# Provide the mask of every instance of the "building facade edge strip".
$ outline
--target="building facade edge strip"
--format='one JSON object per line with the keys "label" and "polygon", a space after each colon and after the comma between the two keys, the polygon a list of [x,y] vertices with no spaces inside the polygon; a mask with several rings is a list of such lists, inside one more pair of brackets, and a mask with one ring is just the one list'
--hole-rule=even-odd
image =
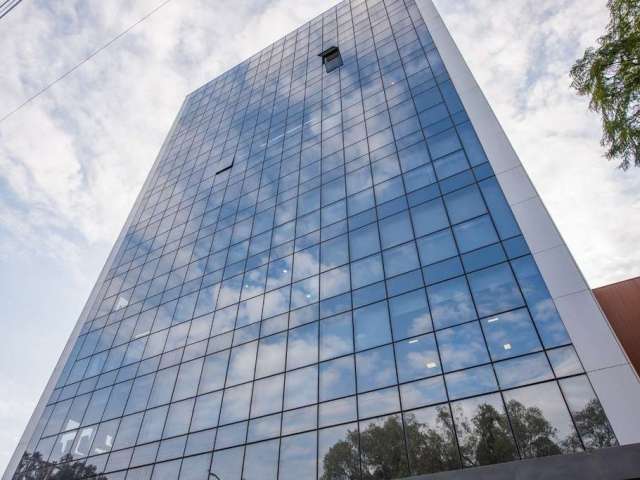
{"label": "building facade edge strip", "polygon": [[489,160],[508,203],[513,208],[515,216],[574,345],[620,443],[624,445],[640,442],[640,417],[636,411],[640,401],[640,380],[634,371],[627,356],[541,199],[485,96],[464,59],[432,0],[416,0],[417,5],[464,107]]}
{"label": "building facade edge strip", "polygon": [[48,380],[34,410],[31,415],[16,447],[10,458],[1,480],[12,480],[24,452],[52,393],[58,381],[64,367],[80,334],[83,325],[86,321],[102,285],[116,257],[128,230],[136,214],[145,192],[158,167],[168,143],[178,123],[189,96],[186,96],[167,134],[142,187],[141,188],[122,228],[92,288],[88,298]]}

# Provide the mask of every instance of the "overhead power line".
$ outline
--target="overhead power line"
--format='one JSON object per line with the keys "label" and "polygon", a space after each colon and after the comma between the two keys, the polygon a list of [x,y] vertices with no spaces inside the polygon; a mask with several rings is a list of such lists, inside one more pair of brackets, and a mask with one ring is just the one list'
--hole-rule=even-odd
{"label": "overhead power line", "polygon": [[101,46],[71,68],[31,96],[25,100],[15,108],[4,115],[0,119],[0,123],[5,121],[8,118],[20,110],[35,99],[47,91],[56,84],[68,76],[83,65],[88,62],[100,53],[109,47],[119,39],[125,35],[134,28],[157,12],[173,0],[165,0],[154,8],[134,23],[121,32],[106,43]]}
{"label": "overhead power line", "polygon": [[19,4],[23,0],[4,0],[0,5],[0,19],[4,18],[9,12]]}

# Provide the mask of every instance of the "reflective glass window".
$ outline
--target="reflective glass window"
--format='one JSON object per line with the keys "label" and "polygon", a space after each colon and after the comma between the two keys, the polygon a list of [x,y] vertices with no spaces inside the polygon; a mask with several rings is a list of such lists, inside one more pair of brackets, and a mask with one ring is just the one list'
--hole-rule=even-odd
{"label": "reflective glass window", "polygon": [[[618,442],[601,405],[592,388],[587,376],[583,375],[560,380],[560,386],[584,446],[588,449],[601,448],[616,446]],[[571,441],[575,443],[575,438],[571,436]]]}
{"label": "reflective glass window", "polygon": [[404,382],[418,379],[424,377],[433,376],[441,373],[440,362],[434,335],[430,334],[401,341],[394,344],[399,381]]}
{"label": "reflective glass window", "polygon": [[482,320],[481,323],[492,359],[497,360],[533,352],[542,349],[535,329],[528,313],[527,309],[520,309],[509,312],[496,315]]}
{"label": "reflective glass window", "polygon": [[429,332],[433,329],[431,319],[431,317],[424,288],[389,299],[389,306],[391,317],[391,323],[394,339],[397,340]]}
{"label": "reflective glass window", "polygon": [[[498,393],[454,402],[451,405],[463,466],[474,466],[491,464],[514,460],[518,458],[516,446],[503,403]],[[492,448],[486,448],[485,445],[492,445]]]}
{"label": "reflective glass window", "polygon": [[541,384],[507,391],[504,395],[508,413],[519,449],[523,457],[536,457],[581,451],[582,447],[572,421],[557,384],[553,381]]}
{"label": "reflective glass window", "polygon": [[443,328],[465,322],[477,318],[475,309],[467,284],[463,276],[448,281],[437,284],[427,288],[427,292],[431,309],[431,314],[435,328]]}
{"label": "reflective glass window", "polygon": [[355,336],[355,342],[356,350],[360,350],[391,342],[391,334],[388,311],[387,302],[383,301],[358,309],[353,312],[353,317]]}
{"label": "reflective glass window", "polygon": [[411,473],[415,475],[432,473],[442,471],[456,469],[461,467],[460,459],[457,448],[452,416],[448,405],[441,405],[403,413],[404,426],[407,437],[407,443]]}
{"label": "reflective glass window", "polygon": [[392,346],[388,345],[356,354],[357,387],[359,392],[375,389],[395,384],[397,381],[393,350]]}
{"label": "reflective glass window", "polygon": [[489,361],[489,357],[479,322],[472,322],[465,324],[450,328],[436,332],[436,336],[442,360],[444,371],[450,371],[469,367]]}

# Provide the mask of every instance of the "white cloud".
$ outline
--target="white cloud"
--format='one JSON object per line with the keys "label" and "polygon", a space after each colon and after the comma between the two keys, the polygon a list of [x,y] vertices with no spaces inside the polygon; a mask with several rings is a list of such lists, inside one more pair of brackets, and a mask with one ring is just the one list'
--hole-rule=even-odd
{"label": "white cloud", "polygon": [[[4,468],[108,252],[117,235],[185,95],[327,8],[325,2],[308,0],[291,5],[287,2],[247,2],[188,0],[171,3],[0,125],[0,303],[5,344],[0,351],[0,378],[12,398],[0,400],[0,471]],[[0,70],[0,116],[4,114],[151,10],[158,2],[150,0],[138,1],[83,2],[79,1],[58,3],[24,2],[3,20],[0,41],[5,68]],[[25,358],[29,362],[16,362],[14,358]]]}
{"label": "white cloud", "polygon": [[638,201],[636,193],[640,187],[640,178],[635,171],[624,173],[615,168],[615,163],[606,161],[599,143],[600,128],[598,115],[588,112],[586,99],[577,97],[570,87],[569,71],[576,58],[602,34],[609,17],[605,1],[583,2],[572,0],[524,0],[502,1],[480,0],[452,2],[434,0],[462,53],[497,115],[587,279],[590,285],[599,286],[640,274],[640,254],[636,247],[640,239],[640,229],[632,227],[638,223]]}

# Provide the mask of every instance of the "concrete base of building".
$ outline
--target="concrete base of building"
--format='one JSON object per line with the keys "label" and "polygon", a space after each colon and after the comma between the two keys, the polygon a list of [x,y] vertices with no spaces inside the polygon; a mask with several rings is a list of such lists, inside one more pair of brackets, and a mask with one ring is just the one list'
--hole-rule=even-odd
{"label": "concrete base of building", "polygon": [[640,480],[640,443],[630,445],[601,449],[590,452],[537,458],[472,468],[411,477],[403,480],[553,480],[566,480],[570,479],[589,480]]}

